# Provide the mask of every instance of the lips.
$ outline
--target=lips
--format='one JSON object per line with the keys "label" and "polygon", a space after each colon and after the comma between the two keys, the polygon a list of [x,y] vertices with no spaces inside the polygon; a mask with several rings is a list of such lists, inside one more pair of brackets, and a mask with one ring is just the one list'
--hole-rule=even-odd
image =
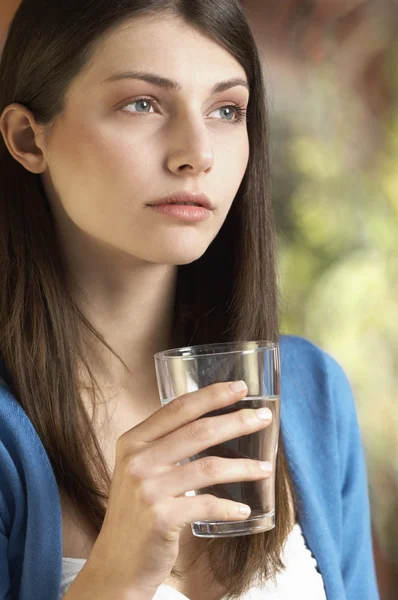
{"label": "lips", "polygon": [[178,192],[157,200],[150,203],[149,206],[158,206],[170,204],[191,205],[200,206],[209,210],[213,210],[213,207],[209,198],[205,195],[201,193]]}

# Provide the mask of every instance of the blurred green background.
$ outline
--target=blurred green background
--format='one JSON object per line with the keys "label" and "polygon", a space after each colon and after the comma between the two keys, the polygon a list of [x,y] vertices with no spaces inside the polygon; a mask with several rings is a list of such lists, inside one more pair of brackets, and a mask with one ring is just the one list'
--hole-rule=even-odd
{"label": "blurred green background", "polygon": [[[395,599],[398,583],[398,355],[398,0],[241,0],[247,11],[262,52],[270,108],[273,193],[278,235],[278,261],[283,331],[304,336],[332,354],[345,369],[354,390],[368,466],[377,569],[382,600]],[[19,0],[0,0],[0,36],[17,5]]]}
{"label": "blurred green background", "polygon": [[367,461],[374,531],[383,599],[396,597],[398,554],[398,179],[398,3],[390,0],[373,2],[354,0],[306,2],[299,0],[281,2],[244,1],[262,49],[271,121],[271,149],[274,204],[277,218],[282,321],[283,332],[303,335],[336,357],[347,373],[355,395]]}

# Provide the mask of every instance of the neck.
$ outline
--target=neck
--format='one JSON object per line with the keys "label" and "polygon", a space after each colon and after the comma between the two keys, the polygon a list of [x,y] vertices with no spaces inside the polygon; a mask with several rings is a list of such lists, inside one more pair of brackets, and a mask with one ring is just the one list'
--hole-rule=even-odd
{"label": "neck", "polygon": [[81,312],[112,349],[125,365],[108,349],[90,333],[85,334],[88,347],[88,363],[99,383],[106,389],[115,389],[130,394],[153,386],[156,381],[154,362],[154,353],[172,347],[174,339],[173,320],[177,267],[170,265],[159,265],[136,260],[125,256],[118,260],[117,257],[101,256],[79,249],[77,254],[79,258],[78,262],[74,261],[70,274],[72,295]]}

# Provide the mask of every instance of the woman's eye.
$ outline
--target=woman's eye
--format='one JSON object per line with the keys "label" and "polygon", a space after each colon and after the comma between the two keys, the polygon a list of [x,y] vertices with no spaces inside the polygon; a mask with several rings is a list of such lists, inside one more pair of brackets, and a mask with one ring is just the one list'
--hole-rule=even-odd
{"label": "woman's eye", "polygon": [[225,106],[217,109],[210,114],[220,113],[219,114],[223,120],[232,120],[236,117],[236,113],[233,108],[233,107],[229,106]]}
{"label": "woman's eye", "polygon": [[124,106],[123,109],[129,112],[138,113],[147,113],[151,112],[150,109],[154,107],[153,106],[152,102],[146,99],[140,99],[133,101]]}
{"label": "woman's eye", "polygon": [[242,121],[246,112],[244,109],[238,106],[224,106],[217,109],[210,114],[210,116],[214,115],[218,113],[215,118],[220,118],[221,120],[233,122],[238,122]]}

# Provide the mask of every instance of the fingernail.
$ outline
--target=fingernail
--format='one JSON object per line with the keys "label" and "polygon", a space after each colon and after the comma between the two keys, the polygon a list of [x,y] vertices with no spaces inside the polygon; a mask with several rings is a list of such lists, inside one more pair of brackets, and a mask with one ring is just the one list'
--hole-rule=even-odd
{"label": "fingernail", "polygon": [[270,462],[266,462],[267,461],[263,462],[259,462],[259,465],[262,470],[266,472],[271,472],[272,470],[272,465]]}
{"label": "fingernail", "polygon": [[240,392],[246,390],[247,390],[247,386],[245,382],[242,380],[238,381],[237,381],[230,383],[230,389],[234,392]]}
{"label": "fingernail", "polygon": [[264,421],[273,419],[272,418],[272,413],[270,409],[265,407],[257,410],[256,411],[256,415],[259,420],[263,420]]}

